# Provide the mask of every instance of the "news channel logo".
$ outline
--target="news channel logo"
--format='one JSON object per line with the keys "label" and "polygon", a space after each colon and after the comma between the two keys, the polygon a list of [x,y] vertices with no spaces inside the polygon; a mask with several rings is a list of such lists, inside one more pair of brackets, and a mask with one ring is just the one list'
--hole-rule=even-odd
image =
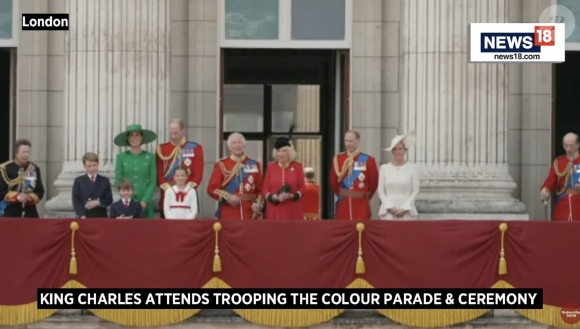
{"label": "news channel logo", "polygon": [[565,24],[561,23],[548,24],[544,23],[472,23],[469,27],[470,43],[469,61],[475,63],[561,63],[565,61]]}

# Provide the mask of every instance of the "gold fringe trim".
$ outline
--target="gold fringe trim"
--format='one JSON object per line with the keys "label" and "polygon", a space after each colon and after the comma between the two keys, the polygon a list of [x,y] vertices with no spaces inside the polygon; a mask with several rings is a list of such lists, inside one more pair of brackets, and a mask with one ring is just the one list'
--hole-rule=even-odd
{"label": "gold fringe trim", "polygon": [[[525,317],[531,320],[550,326],[554,327],[569,328],[580,328],[580,322],[576,324],[569,324],[563,321],[561,315],[562,307],[553,306],[544,304],[542,309],[517,309],[516,311]],[[502,280],[496,284],[497,288],[514,289],[515,287],[506,282]]]}
{"label": "gold fringe trim", "polygon": [[76,256],[75,245],[75,238],[76,232],[80,227],[78,223],[79,222],[74,221],[70,223],[70,227],[72,231],[71,238],[71,258],[69,268],[69,274],[73,275],[77,275],[78,273],[78,268]]}
{"label": "gold fringe trim", "polygon": [[503,275],[507,274],[507,263],[505,257],[505,247],[504,249],[505,243],[504,245],[505,239],[505,234],[508,229],[508,227],[507,223],[504,223],[500,224],[499,229],[501,232],[501,248],[500,252],[499,269],[499,275]]}
{"label": "gold fringe trim", "polygon": [[[58,309],[37,309],[37,301],[31,303],[19,305],[4,306],[0,305],[0,326],[13,326],[24,325],[44,320],[59,311]],[[65,289],[70,288],[79,288],[79,283],[73,280],[60,287]]]}
{"label": "gold fringe trim", "polygon": [[[145,309],[123,310],[91,309],[90,312],[102,319],[125,326],[142,327],[154,327],[170,325],[182,322],[195,315],[201,311],[201,309],[163,309],[155,310]],[[203,288],[211,288],[213,284],[214,279],[211,279]],[[81,284],[82,288],[87,288]]]}
{"label": "gold fringe trim", "polygon": [[[245,310],[235,309],[234,312],[252,323],[268,326],[279,327],[307,327],[327,322],[344,313],[345,309],[337,310]],[[398,310],[382,309],[377,311],[396,322],[408,326],[429,328],[450,326],[471,321],[487,313],[489,309],[471,310]],[[105,320],[125,326],[144,327],[166,326],[184,321],[198,313],[199,309],[191,310],[90,310],[93,314]],[[0,325],[12,326],[28,324],[46,319],[59,310],[37,310],[37,302],[27,304],[12,306],[0,306]],[[528,319],[550,326],[570,328],[580,328],[580,324],[567,324],[561,318],[561,307],[545,305],[542,310],[515,310]],[[218,278],[213,278],[201,288],[210,289],[232,289],[229,285]],[[366,280],[358,278],[345,288],[364,289],[375,289]],[[88,288],[82,284],[72,279],[61,288]],[[510,289],[515,288],[505,281],[501,280],[490,288],[501,289]]]}
{"label": "gold fringe trim", "polygon": [[359,240],[358,255],[356,265],[356,274],[363,274],[367,271],[366,270],[365,264],[362,255],[363,257],[362,244],[362,233],[365,229],[365,225],[362,223],[357,223],[356,228],[359,233]]}
{"label": "gold fringe trim", "polygon": [[222,266],[221,259],[219,253],[219,232],[220,232],[222,228],[222,224],[218,222],[216,223],[215,223],[213,227],[215,232],[215,249],[214,253],[215,253],[213,265],[213,271],[214,273],[218,273],[222,271]]}
{"label": "gold fringe trim", "polygon": [[[234,309],[234,312],[250,322],[266,326],[291,328],[302,327],[307,327],[324,323],[331,320],[345,312],[345,309],[335,310],[337,309],[317,310],[298,310],[294,309],[282,310],[260,310],[238,309]],[[206,286],[207,288],[230,289],[232,288],[220,279],[214,278]],[[360,279],[357,279],[346,288],[358,288]]]}

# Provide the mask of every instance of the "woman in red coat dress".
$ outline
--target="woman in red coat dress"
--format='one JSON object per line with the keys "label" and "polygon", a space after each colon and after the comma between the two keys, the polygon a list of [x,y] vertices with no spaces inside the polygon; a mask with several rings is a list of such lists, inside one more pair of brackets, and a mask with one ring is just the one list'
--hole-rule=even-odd
{"label": "woman in red coat dress", "polygon": [[264,219],[269,220],[304,220],[303,207],[301,198],[306,189],[302,164],[295,161],[296,153],[289,138],[283,137],[277,139],[275,143],[274,158],[276,160],[268,165],[265,179],[263,184],[262,193],[268,202],[266,208]]}

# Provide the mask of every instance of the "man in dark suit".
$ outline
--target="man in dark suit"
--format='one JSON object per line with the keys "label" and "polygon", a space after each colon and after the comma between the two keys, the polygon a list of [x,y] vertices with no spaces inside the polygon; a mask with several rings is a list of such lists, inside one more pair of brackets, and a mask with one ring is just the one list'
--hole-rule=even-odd
{"label": "man in dark suit", "polygon": [[111,205],[113,201],[111,185],[109,178],[98,174],[99,164],[99,159],[97,154],[93,153],[88,153],[83,156],[83,163],[88,173],[76,178],[73,185],[72,194],[73,205],[78,218],[107,218],[107,207]]}
{"label": "man in dark suit", "polygon": [[136,201],[132,200],[132,196],[134,191],[134,186],[132,181],[128,179],[122,179],[119,185],[120,192],[122,199],[112,204],[110,210],[110,218],[126,219],[135,218],[144,218],[144,212],[141,203]]}
{"label": "man in dark suit", "polygon": [[13,148],[15,159],[0,165],[0,217],[20,217],[37,218],[39,215],[36,206],[44,196],[45,192],[42,182],[40,168],[35,164],[29,161],[31,144],[28,140],[21,139],[16,142]]}

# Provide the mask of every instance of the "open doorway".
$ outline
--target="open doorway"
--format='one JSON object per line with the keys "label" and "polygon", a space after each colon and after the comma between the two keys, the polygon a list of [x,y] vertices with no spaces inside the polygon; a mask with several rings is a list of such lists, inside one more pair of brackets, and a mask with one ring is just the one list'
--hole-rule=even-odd
{"label": "open doorway", "polygon": [[568,51],[566,54],[566,60],[564,63],[554,64],[555,70],[553,100],[554,104],[553,127],[553,157],[564,155],[564,150],[562,146],[562,140],[565,134],[571,132],[580,135],[580,51]]}
{"label": "open doorway", "polygon": [[13,134],[14,103],[14,95],[15,67],[15,50],[10,48],[0,48],[0,141],[0,163],[4,163],[12,158],[11,153],[11,149],[13,142]]}
{"label": "open doorway", "polygon": [[226,140],[233,131],[243,133],[247,141],[246,154],[262,163],[265,169],[272,158],[273,144],[276,138],[287,135],[291,123],[297,124],[293,137],[299,160],[307,167],[313,168],[321,189],[321,218],[333,218],[334,196],[327,180],[331,170],[332,158],[340,148],[341,137],[348,126],[347,118],[348,90],[346,72],[348,72],[348,52],[333,50],[242,49],[224,49],[222,53],[221,102],[220,124],[222,137],[221,156],[228,155]]}

